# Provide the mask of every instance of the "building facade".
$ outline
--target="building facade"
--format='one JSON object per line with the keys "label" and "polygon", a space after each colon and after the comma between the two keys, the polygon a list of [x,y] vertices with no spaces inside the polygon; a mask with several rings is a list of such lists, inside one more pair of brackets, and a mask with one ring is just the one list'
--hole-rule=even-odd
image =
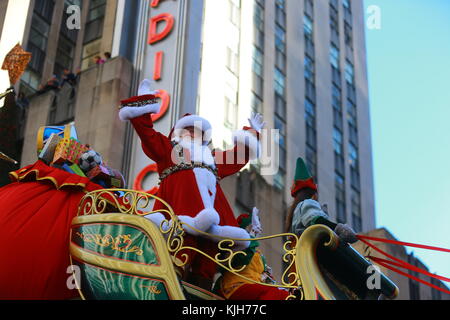
{"label": "building facade", "polygon": [[[231,132],[244,125],[252,112],[262,113],[269,129],[278,130],[277,149],[277,170],[264,174],[264,163],[254,161],[247,172],[223,182],[230,199],[235,199],[235,213],[248,212],[254,204],[261,209],[261,219],[268,235],[282,232],[286,209],[292,201],[290,192],[297,156],[305,159],[319,186],[320,202],[326,204],[332,220],[350,224],[357,232],[372,230],[375,226],[372,156],[365,41],[364,7],[362,1],[312,0],[293,1],[273,0],[257,0],[249,1],[229,0],[218,3],[205,2],[202,44],[202,61],[199,86],[198,113],[213,122],[213,145],[223,149],[231,144]],[[280,241],[263,248],[272,263],[281,253]],[[282,264],[275,264],[276,273],[281,272]],[[265,148],[271,147],[267,140]]]}
{"label": "building facade", "polygon": [[[272,165],[262,161],[253,162],[238,175],[223,180],[221,184],[237,215],[259,206],[265,234],[282,233],[286,211],[291,202],[290,189],[298,156],[305,158],[319,185],[320,202],[326,204],[332,220],[348,223],[360,232],[375,229],[373,177],[365,40],[364,8],[362,0],[304,0],[298,1],[276,0],[135,1],[115,0],[8,0],[0,4],[0,31],[2,42],[11,26],[8,22],[8,10],[14,10],[11,3],[21,3],[27,14],[23,16],[23,32],[9,43],[19,42],[33,54],[33,59],[16,90],[30,96],[22,142],[21,167],[36,161],[35,141],[38,128],[44,125],[59,125],[75,121],[82,142],[91,144],[111,166],[122,170],[130,188],[149,190],[156,185],[157,175],[147,170],[151,162],[142,152],[139,139],[129,125],[118,120],[117,109],[120,100],[136,94],[139,82],[145,78],[154,79],[155,89],[164,90],[169,98],[168,111],[154,124],[157,129],[167,135],[177,119],[187,112],[201,114],[213,124],[213,147],[224,148],[231,146],[231,132],[245,125],[252,112],[262,113],[269,129],[277,129],[277,135],[264,137],[264,145],[277,147],[271,158],[276,164],[276,170],[264,170]],[[77,83],[36,95],[36,91],[54,75],[60,77],[65,68],[79,74]],[[263,249],[279,280],[283,271],[281,239],[263,244]],[[69,30],[67,22],[73,12],[68,10],[73,4],[80,7],[80,29]],[[104,59],[107,51],[112,57],[99,65],[94,62],[97,55]]]}

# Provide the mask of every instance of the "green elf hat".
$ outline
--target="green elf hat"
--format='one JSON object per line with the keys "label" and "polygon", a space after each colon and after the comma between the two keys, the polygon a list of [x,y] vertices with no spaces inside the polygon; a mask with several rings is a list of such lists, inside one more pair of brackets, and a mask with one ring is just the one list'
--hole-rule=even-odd
{"label": "green elf hat", "polygon": [[248,227],[252,222],[252,219],[251,214],[241,214],[237,219],[237,220],[239,227],[244,229]]}
{"label": "green elf hat", "polygon": [[317,191],[317,186],[314,181],[312,176],[307,167],[303,159],[302,158],[298,158],[297,160],[295,176],[293,184],[291,188],[291,195],[295,198],[296,193],[302,189],[306,188],[310,188]]}

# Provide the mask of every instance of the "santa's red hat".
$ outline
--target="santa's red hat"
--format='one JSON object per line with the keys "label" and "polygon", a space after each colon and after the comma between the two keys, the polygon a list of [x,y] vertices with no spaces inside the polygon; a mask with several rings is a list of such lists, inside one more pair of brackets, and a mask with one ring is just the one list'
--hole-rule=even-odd
{"label": "santa's red hat", "polygon": [[203,132],[203,143],[207,143],[211,140],[212,136],[212,127],[209,121],[204,118],[197,115],[193,115],[188,113],[176,122],[174,127],[169,134],[169,138],[172,138],[176,136],[179,136],[182,130],[188,127],[195,127]]}

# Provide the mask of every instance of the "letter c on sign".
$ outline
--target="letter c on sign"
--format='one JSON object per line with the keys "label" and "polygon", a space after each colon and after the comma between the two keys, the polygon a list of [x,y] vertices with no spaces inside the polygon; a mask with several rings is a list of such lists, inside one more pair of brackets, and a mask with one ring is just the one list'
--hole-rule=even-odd
{"label": "letter c on sign", "polygon": [[132,188],[138,191],[143,191],[153,195],[156,195],[159,189],[158,187],[154,187],[151,189],[146,191],[144,190],[143,189],[142,183],[144,179],[148,174],[152,173],[156,173],[158,172],[157,165],[155,164],[151,164],[143,169],[138,175],[135,180]]}

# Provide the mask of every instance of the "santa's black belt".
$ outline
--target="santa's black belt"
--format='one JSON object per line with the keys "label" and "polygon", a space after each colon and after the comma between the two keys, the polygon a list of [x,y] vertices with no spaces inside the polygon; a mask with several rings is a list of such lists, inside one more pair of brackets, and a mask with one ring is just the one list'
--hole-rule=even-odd
{"label": "santa's black belt", "polygon": [[219,177],[217,168],[213,168],[207,165],[198,163],[182,163],[168,168],[164,170],[160,176],[160,179],[159,184],[166,178],[171,175],[177,172],[185,170],[189,170],[197,168],[203,168],[208,170],[215,175],[217,181],[220,181],[220,177]]}

